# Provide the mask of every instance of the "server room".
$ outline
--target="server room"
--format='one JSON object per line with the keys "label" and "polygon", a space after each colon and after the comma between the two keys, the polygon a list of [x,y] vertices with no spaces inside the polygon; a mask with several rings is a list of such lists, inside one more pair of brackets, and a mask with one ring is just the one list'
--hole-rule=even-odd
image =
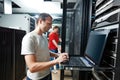
{"label": "server room", "polygon": [[120,0],[0,0],[0,80],[120,80],[120,22]]}

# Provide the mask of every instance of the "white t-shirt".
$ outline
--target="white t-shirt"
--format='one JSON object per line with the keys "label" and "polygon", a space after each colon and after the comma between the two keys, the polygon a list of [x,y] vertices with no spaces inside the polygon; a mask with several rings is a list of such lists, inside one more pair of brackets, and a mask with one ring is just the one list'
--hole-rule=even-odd
{"label": "white t-shirt", "polygon": [[[33,54],[36,56],[36,61],[40,62],[44,62],[49,61],[50,56],[48,46],[48,42],[46,37],[45,36],[41,36],[36,33],[32,31],[32,32],[29,33],[25,35],[22,41],[22,48],[21,53],[22,55]],[[27,76],[33,80],[36,80],[41,79],[48,75],[50,72],[50,70],[49,69],[40,71],[38,72],[31,73],[29,69],[27,71]]]}

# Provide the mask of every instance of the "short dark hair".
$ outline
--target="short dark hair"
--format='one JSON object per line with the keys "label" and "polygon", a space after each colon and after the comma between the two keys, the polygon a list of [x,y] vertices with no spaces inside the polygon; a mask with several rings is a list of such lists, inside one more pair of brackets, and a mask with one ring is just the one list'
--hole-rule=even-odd
{"label": "short dark hair", "polygon": [[39,20],[42,19],[44,22],[48,16],[49,17],[52,19],[52,16],[50,14],[46,13],[42,13],[38,15],[40,16],[37,18],[37,24]]}
{"label": "short dark hair", "polygon": [[59,29],[59,27],[58,26],[54,26],[53,29],[54,30],[55,29]]}

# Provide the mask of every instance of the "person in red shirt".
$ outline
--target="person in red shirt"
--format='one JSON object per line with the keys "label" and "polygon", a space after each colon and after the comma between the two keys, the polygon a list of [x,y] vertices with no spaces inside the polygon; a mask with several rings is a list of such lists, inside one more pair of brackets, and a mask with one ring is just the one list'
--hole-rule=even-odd
{"label": "person in red shirt", "polygon": [[[61,43],[61,41],[59,37],[59,32],[58,34],[59,30],[59,28],[60,27],[56,26],[52,29],[54,30],[50,33],[49,34],[49,46],[48,46],[50,51],[54,53],[56,53],[61,52],[61,48],[58,44],[60,41]],[[50,60],[54,60],[54,57],[51,57]],[[59,68],[59,65],[57,63],[56,68]],[[53,67],[51,67],[51,70],[53,70]]]}
{"label": "person in red shirt", "polygon": [[59,45],[58,44],[61,40],[60,41],[58,30],[59,32],[59,28],[60,27],[56,26],[52,29],[54,30],[49,34],[49,50],[50,50],[55,53],[58,53],[58,50],[61,51],[61,49]]}

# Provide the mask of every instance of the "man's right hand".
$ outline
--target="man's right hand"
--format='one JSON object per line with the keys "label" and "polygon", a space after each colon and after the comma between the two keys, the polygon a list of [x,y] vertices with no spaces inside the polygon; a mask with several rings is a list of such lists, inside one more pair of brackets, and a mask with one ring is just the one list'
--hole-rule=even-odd
{"label": "man's right hand", "polygon": [[62,53],[58,55],[60,56],[56,59],[57,63],[65,62],[65,61],[69,60],[69,58],[68,53]]}

